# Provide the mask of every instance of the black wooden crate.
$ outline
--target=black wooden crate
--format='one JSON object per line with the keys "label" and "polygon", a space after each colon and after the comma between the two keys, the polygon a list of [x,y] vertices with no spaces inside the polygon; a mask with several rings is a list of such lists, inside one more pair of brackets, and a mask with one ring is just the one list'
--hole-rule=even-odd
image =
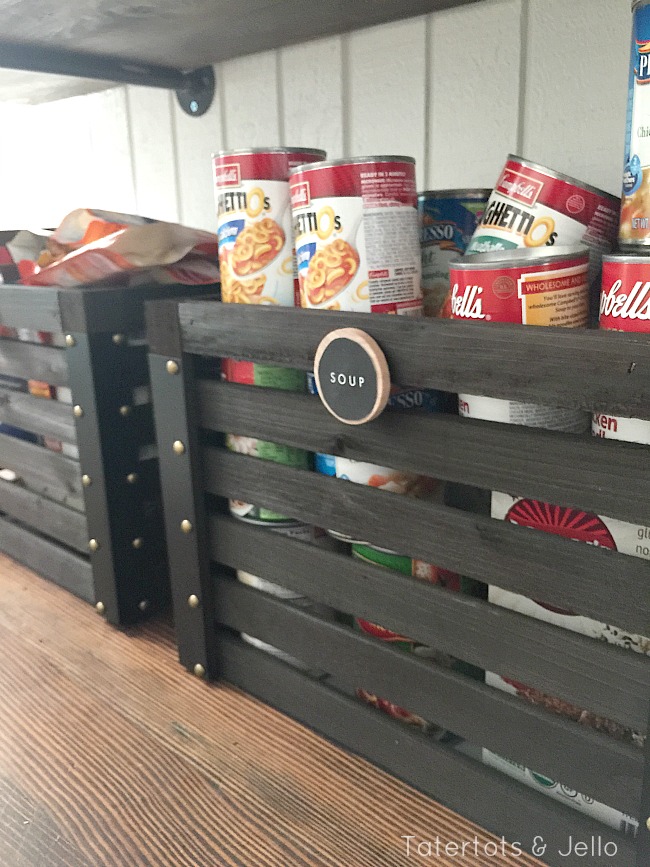
{"label": "black wooden crate", "polygon": [[[549,865],[650,865],[650,747],[639,749],[457,673],[398,650],[232,580],[232,569],[240,568],[343,611],[350,612],[484,669],[502,674],[646,733],[648,724],[650,685],[648,658],[488,603],[237,521],[228,515],[222,498],[236,497],[322,527],[360,534],[369,541],[462,574],[647,636],[650,632],[650,562],[463,511],[228,452],[215,433],[225,431],[421,473],[450,482],[534,498],[632,522],[650,524],[649,450],[645,446],[439,415],[387,412],[370,424],[355,428],[338,423],[313,396],[222,383],[205,376],[206,360],[230,357],[310,370],[319,340],[336,327],[361,327],[383,347],[395,383],[650,418],[650,340],[641,335],[247,307],[195,301],[147,305],[150,363],[180,661],[198,675],[229,680],[400,776],[481,825],[529,849],[535,837],[543,837]],[[238,632],[251,634],[316,668],[344,677],[482,746],[640,819],[637,842],[388,717],[240,640]],[[570,838],[590,843],[589,857],[565,855]],[[610,840],[618,848],[615,858],[601,849]]]}
{"label": "black wooden crate", "polygon": [[71,390],[73,406],[0,387],[0,423],[77,446],[79,460],[0,432],[0,467],[14,470],[22,481],[18,484],[0,481],[0,550],[91,603],[113,623],[126,623],[159,606],[169,596],[167,559],[161,513],[160,488],[144,330],[144,300],[160,297],[186,296],[193,291],[185,286],[58,289],[0,285],[0,324],[9,328],[53,333],[56,345],[45,345],[0,338],[0,376],[39,380]]}

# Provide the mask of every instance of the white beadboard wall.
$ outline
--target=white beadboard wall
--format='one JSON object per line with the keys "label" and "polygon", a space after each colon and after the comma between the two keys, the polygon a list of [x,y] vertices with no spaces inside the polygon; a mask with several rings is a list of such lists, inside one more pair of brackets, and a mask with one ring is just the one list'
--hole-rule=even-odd
{"label": "white beadboard wall", "polygon": [[330,157],[393,153],[415,156],[419,187],[492,186],[508,152],[513,151],[616,193],[620,190],[631,23],[630,0],[485,0],[478,4],[225,62],[217,66],[218,97],[203,118],[190,118],[178,108],[172,93],[137,87],[124,87],[36,107],[0,106],[3,134],[0,138],[0,228],[56,224],[73,207],[87,206],[132,212],[215,230],[210,154],[216,149],[271,145],[317,146],[326,149]]}

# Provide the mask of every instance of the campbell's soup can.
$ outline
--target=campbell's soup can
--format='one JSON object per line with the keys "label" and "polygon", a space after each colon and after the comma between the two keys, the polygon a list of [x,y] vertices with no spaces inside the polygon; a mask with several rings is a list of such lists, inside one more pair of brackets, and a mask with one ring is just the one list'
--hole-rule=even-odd
{"label": "campbell's soup can", "polygon": [[[650,333],[650,259],[646,256],[619,256],[604,257],[603,265],[602,292],[600,306],[600,329],[643,333]],[[591,432],[600,437],[646,444],[650,444],[650,420],[645,420],[615,416],[603,412],[594,414]]]}
{"label": "campbell's soup can", "polygon": [[612,251],[617,239],[620,210],[620,199],[604,191],[548,168],[514,155],[509,155],[506,164],[492,193],[480,223],[468,247],[467,253],[486,253],[517,248],[535,249],[583,244],[590,250],[590,282],[593,310],[597,311],[597,301],[600,291],[601,256]]}
{"label": "campbell's soup can", "polygon": [[303,165],[292,174],[290,184],[301,306],[310,309],[395,313],[405,315],[421,314],[422,308],[421,267],[415,175],[415,162],[411,157],[393,156],[374,156]]}
{"label": "campbell's soup can", "polygon": [[637,0],[632,4],[633,20],[629,77],[626,134],[619,236],[619,244],[624,250],[650,245],[650,87],[650,3]]}
{"label": "campbell's soup can", "polygon": [[[294,148],[265,148],[219,152],[212,157],[217,211],[217,225],[222,301],[226,303],[241,303],[294,307],[298,283],[294,256],[289,187],[289,175],[297,165],[323,159],[326,153],[322,150]],[[305,391],[305,373],[295,370],[224,359],[221,376],[227,381],[294,391]],[[301,468],[311,468],[311,455],[303,450],[227,433],[226,444],[230,450]],[[238,518],[273,525],[291,525],[293,520],[253,504],[230,500],[230,512]]]}
{"label": "campbell's soup can", "polygon": [[[472,256],[453,262],[450,267],[452,319],[545,326],[578,327],[587,326],[589,317],[588,252],[580,248],[570,248],[563,251],[559,248],[554,251],[510,251]],[[581,411],[459,393],[459,413],[466,417],[572,432],[584,432],[586,415]]]}
{"label": "campbell's soup can", "polygon": [[422,262],[422,284],[425,316],[433,317],[448,315],[444,308],[449,295],[449,265],[452,260],[464,254],[479,224],[492,191],[488,189],[429,190],[418,195],[418,208],[420,220],[420,238]]}

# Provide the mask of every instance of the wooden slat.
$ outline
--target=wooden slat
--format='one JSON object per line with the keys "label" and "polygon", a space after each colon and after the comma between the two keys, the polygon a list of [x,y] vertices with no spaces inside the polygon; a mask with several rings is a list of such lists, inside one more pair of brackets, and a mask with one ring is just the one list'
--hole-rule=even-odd
{"label": "wooden slat", "polygon": [[55,347],[3,339],[0,342],[0,374],[19,377],[23,379],[35,379],[44,381],[55,386],[68,384],[68,372],[65,355],[65,350]]}
{"label": "wooden slat", "polygon": [[0,481],[0,511],[48,536],[53,538],[83,553],[87,553],[88,535],[85,515],[46,498],[17,484]]}
{"label": "wooden slat", "polygon": [[0,550],[57,584],[88,602],[94,603],[95,598],[92,568],[88,560],[24,527],[5,518],[0,518]]}
{"label": "wooden slat", "polygon": [[366,541],[551,604],[643,634],[650,621],[650,562],[490,518],[305,471],[282,466],[272,462],[209,447],[203,451],[206,489],[213,494],[244,500],[309,523],[348,534],[360,534]]}
{"label": "wooden slat", "polygon": [[616,857],[596,856],[589,859],[589,867],[630,867],[634,862],[634,844],[630,839],[506,777],[498,772],[452,750],[324,684],[312,679],[269,655],[227,634],[220,634],[219,646],[223,677],[400,777],[491,830],[509,840],[519,841],[528,852],[535,837],[542,836],[547,846],[544,860],[551,867],[580,867],[585,863],[583,857],[572,855],[563,858],[558,852],[566,852],[569,833],[577,840],[601,839],[614,841],[618,849]]}
{"label": "wooden slat", "polygon": [[453,415],[390,411],[368,424],[357,427],[341,424],[313,396],[202,379],[198,383],[201,424],[206,428],[254,437],[314,451],[426,474],[432,477],[525,496],[638,523],[650,524],[650,480],[639,471],[647,457],[647,446],[510,425],[463,419]]}
{"label": "wooden slat", "polygon": [[647,335],[545,327],[525,328],[515,325],[379,316],[369,314],[281,309],[243,305],[217,305],[200,302],[185,302],[178,307],[185,352],[242,358],[308,370],[312,369],[315,351],[321,339],[334,328],[360,327],[378,341],[385,353],[393,382],[524,401],[650,418],[650,341]]}
{"label": "wooden slat", "polygon": [[0,294],[0,325],[37,331],[62,332],[62,324],[58,300],[58,289],[53,287],[32,287],[16,285],[3,285]]}
{"label": "wooden slat", "polygon": [[257,527],[224,515],[210,516],[210,551],[214,562],[253,573],[341,611],[350,612],[470,663],[529,684],[608,717],[618,719],[641,731],[646,729],[649,710],[647,658],[477,599],[444,590],[416,579]]}
{"label": "wooden slat", "polygon": [[51,437],[73,444],[76,440],[76,435],[72,410],[70,406],[55,400],[46,400],[27,394],[0,387],[0,421],[32,432]]}
{"label": "wooden slat", "polygon": [[636,746],[623,744],[584,726],[528,704],[519,697],[506,694],[484,684],[332,622],[328,622],[302,609],[225,577],[217,581],[217,619],[219,623],[257,638],[288,653],[313,668],[325,671],[347,683],[361,686],[480,746],[485,747],[620,810],[638,815],[643,771],[643,751]]}
{"label": "wooden slat", "polygon": [[0,467],[14,470],[25,482],[29,488],[79,511],[83,511],[83,503],[80,468],[78,462],[44,448],[4,434],[0,432]]}

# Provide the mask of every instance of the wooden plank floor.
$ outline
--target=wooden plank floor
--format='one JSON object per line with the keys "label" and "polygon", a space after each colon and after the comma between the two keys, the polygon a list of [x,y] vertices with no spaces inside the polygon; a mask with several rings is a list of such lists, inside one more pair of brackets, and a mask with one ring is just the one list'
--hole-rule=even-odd
{"label": "wooden plank floor", "polygon": [[[452,841],[493,839],[473,825],[365,762],[340,750],[307,729],[231,687],[206,684],[188,675],[177,663],[172,628],[161,621],[123,632],[110,628],[90,607],[0,554],[0,866],[5,867],[249,867],[404,867],[424,859],[407,853],[401,835],[414,834],[418,839]],[[534,858],[494,859],[489,864],[541,865]],[[468,867],[486,867],[481,860],[468,855],[461,862]],[[455,867],[461,859],[433,859],[443,867]]]}

